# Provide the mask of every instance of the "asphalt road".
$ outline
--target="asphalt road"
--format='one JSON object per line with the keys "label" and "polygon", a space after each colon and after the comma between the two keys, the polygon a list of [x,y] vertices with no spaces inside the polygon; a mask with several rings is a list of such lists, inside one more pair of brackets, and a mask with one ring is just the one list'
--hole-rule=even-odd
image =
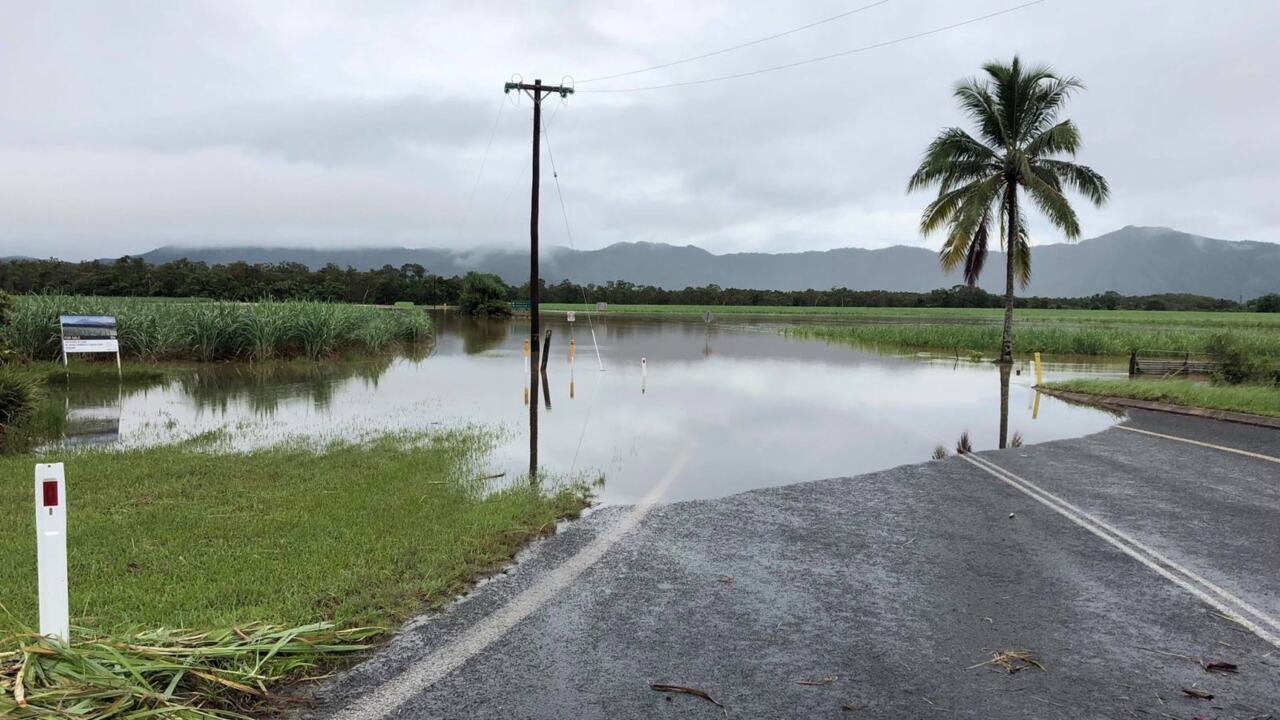
{"label": "asphalt road", "polygon": [[[306,716],[317,718],[899,718],[1249,718],[1280,717],[1280,462],[1135,431],[1140,429],[1280,458],[1280,432],[1202,419],[1136,412],[1126,424],[1089,437],[896,468],[874,474],[766,489],[720,499],[601,511],[533,547],[512,571],[485,585],[441,615],[415,622],[369,660],[326,684]],[[985,661],[1007,649],[1025,650],[1042,665],[1010,673]],[[692,694],[654,691],[652,682],[702,689],[724,708]],[[1210,672],[1203,665],[1220,661],[1238,665],[1236,673]],[[1212,694],[1212,699],[1191,698],[1183,689]]]}

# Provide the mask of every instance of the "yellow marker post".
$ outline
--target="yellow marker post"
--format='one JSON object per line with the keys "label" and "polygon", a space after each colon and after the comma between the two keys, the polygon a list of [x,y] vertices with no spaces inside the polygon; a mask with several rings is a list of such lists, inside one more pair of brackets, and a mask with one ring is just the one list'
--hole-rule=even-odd
{"label": "yellow marker post", "polygon": [[1042,371],[1041,354],[1037,351],[1034,355],[1035,372],[1036,386],[1041,385],[1043,381],[1042,376]]}

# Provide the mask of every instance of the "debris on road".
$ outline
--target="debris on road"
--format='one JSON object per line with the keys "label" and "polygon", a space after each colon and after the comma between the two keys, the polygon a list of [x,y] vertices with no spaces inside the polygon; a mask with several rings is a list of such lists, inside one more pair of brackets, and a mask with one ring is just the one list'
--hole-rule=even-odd
{"label": "debris on road", "polygon": [[1213,694],[1203,690],[1193,687],[1191,688],[1183,687],[1182,692],[1186,695],[1193,698],[1209,700],[1214,698]]}
{"label": "debris on road", "polygon": [[1238,673],[1238,666],[1233,663],[1222,661],[1204,662],[1203,667],[1206,672],[1213,672],[1234,673]]}
{"label": "debris on road", "polygon": [[997,666],[1012,674],[1033,667],[1045,672],[1046,670],[1042,664],[1034,658],[1030,651],[1024,650],[1009,649],[995,652],[990,660],[970,666],[968,670],[988,665]]}
{"label": "debris on road", "polygon": [[708,701],[720,708],[724,713],[726,718],[728,715],[727,710],[724,705],[713,698],[704,690],[694,687],[663,683],[651,683],[650,688],[656,691],[668,693],[678,693],[691,695]]}

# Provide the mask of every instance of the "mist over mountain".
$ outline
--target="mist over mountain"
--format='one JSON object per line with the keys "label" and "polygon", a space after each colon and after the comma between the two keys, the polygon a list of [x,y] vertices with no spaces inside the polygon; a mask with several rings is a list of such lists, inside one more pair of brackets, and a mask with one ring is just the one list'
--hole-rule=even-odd
{"label": "mist over mountain", "polygon": [[[602,284],[616,279],[673,289],[711,284],[740,288],[793,290],[834,288],[924,291],[961,283],[960,273],[943,274],[934,250],[902,246],[871,250],[855,248],[777,254],[757,253],[714,254],[697,247],[650,243],[620,243],[596,250],[546,249],[542,256],[541,275],[548,284],[565,279]],[[1081,296],[1112,290],[1131,295],[1180,292],[1232,299],[1249,298],[1280,290],[1280,244],[1212,239],[1164,228],[1130,226],[1074,244],[1041,245],[1034,248],[1031,285],[1018,295]],[[513,285],[528,280],[528,254],[513,250],[462,251],[443,249],[369,248],[328,250],[260,247],[187,248],[168,245],[141,255],[147,262],[162,263],[182,258],[214,264],[241,261],[252,263],[299,262],[316,269],[330,263],[364,269],[419,263],[435,274],[450,276],[474,270],[495,273]],[[980,285],[991,292],[1003,292],[1005,256],[997,252],[990,254]]]}

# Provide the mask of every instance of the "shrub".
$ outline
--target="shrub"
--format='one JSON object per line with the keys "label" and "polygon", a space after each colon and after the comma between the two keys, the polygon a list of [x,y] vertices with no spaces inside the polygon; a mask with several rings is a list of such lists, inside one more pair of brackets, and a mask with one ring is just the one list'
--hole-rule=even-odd
{"label": "shrub", "polygon": [[30,415],[41,399],[43,392],[42,384],[29,374],[10,366],[0,366],[0,449],[4,449],[11,427]]}
{"label": "shrub", "polygon": [[0,363],[8,362],[13,353],[9,339],[10,325],[15,307],[15,303],[13,297],[0,289]]}
{"label": "shrub", "polygon": [[1276,382],[1280,379],[1280,371],[1276,366],[1276,358],[1251,351],[1236,338],[1222,332],[1211,337],[1206,347],[1207,353],[1220,364],[1214,375],[1215,379],[1231,384],[1238,384],[1251,381]]}
{"label": "shrub", "polygon": [[496,318],[511,316],[511,308],[506,296],[506,286],[497,275],[474,272],[470,272],[464,277],[462,290],[459,300],[459,310],[465,315]]}

